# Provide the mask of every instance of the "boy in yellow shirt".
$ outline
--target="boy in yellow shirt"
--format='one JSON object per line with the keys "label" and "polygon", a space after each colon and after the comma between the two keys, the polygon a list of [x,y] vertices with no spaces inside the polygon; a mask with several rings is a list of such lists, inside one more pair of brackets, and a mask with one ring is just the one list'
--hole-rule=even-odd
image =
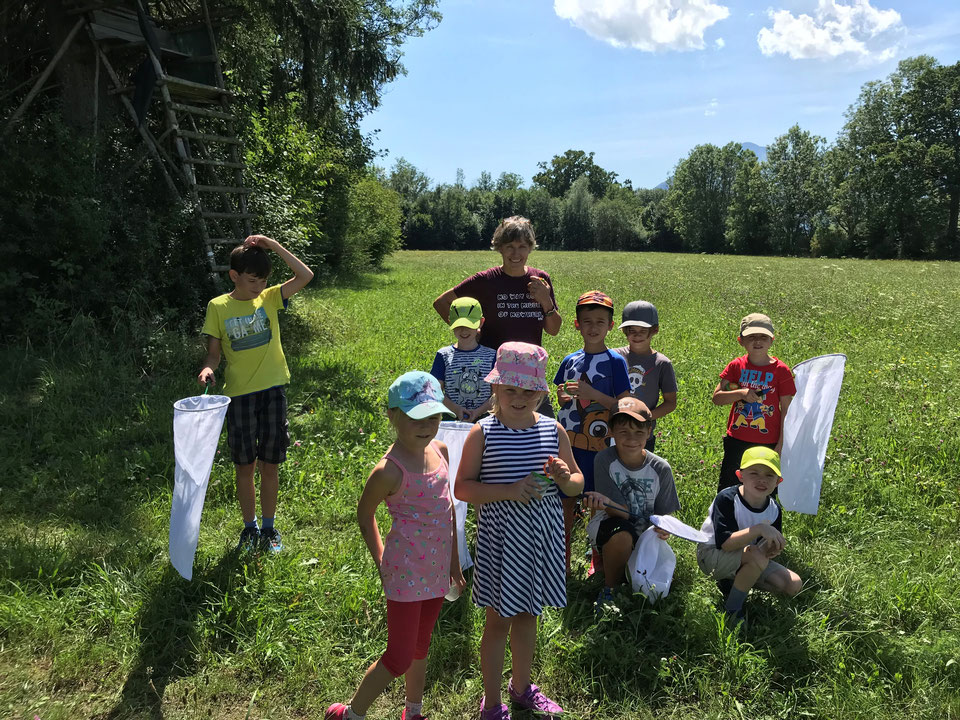
{"label": "boy in yellow shirt", "polygon": [[[228,443],[236,470],[237,495],[245,524],[237,549],[252,551],[260,546],[274,553],[282,549],[281,535],[274,527],[278,490],[278,465],[285,460],[289,441],[285,388],[290,378],[280,339],[277,311],[285,308],[290,297],[307,285],[313,277],[313,271],[275,240],[261,235],[252,235],[231,252],[229,274],[235,289],[208,302],[202,333],[207,336],[207,356],[197,380],[202,384],[215,384],[215,371],[224,355],[227,362],[222,392],[232,398],[227,413]],[[295,276],[280,285],[265,287],[272,266],[267,249],[280,256]],[[254,476],[258,465],[261,479],[260,490],[262,529],[257,526]]]}

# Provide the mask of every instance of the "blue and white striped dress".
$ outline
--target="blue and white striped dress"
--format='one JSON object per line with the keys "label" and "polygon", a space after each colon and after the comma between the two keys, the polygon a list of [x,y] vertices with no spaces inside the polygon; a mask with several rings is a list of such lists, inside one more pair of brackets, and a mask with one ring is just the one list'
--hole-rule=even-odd
{"label": "blue and white striped dress", "polygon": [[[565,607],[566,603],[564,526],[560,494],[555,484],[549,482],[541,499],[524,504],[516,501],[501,501],[483,504],[479,511],[475,570],[472,597],[476,606],[493,608],[501,617],[511,617],[519,613],[541,614],[545,606]],[[540,472],[548,457],[558,455],[558,428],[554,419],[541,415],[534,426],[521,430],[508,429],[493,415],[479,421],[484,437],[484,448],[479,480],[484,483],[511,483],[522,479],[533,471]]]}

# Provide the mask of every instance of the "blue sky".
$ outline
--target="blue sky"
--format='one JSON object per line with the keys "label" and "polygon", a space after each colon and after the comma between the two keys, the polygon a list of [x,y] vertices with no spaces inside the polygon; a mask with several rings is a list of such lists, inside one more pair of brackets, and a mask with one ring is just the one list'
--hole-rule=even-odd
{"label": "blue sky", "polygon": [[699,143],[754,142],[765,146],[795,123],[833,142],[864,82],[887,77],[902,58],[928,53],[944,64],[960,62],[960,4],[954,0],[775,0],[769,5],[741,0],[442,0],[443,20],[434,30],[403,45],[406,74],[386,87],[380,107],[363,121],[365,132],[377,131],[373,145],[385,154],[376,163],[389,168],[397,157],[405,157],[437,183],[452,183],[460,167],[471,185],[482,171],[519,173],[528,184],[538,164],[571,148],[595,152],[596,163],[641,187],[651,187],[667,178],[678,161]]}

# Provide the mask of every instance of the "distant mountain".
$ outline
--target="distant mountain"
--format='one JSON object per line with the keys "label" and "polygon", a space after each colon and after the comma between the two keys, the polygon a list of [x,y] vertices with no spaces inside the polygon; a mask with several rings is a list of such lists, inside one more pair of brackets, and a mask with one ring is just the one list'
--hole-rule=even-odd
{"label": "distant mountain", "polygon": [[[767,150],[765,146],[761,146],[751,142],[741,143],[741,148],[745,150],[751,150],[757,157],[760,162],[765,162],[767,155]],[[667,180],[655,186],[655,189],[669,189],[669,181]]]}

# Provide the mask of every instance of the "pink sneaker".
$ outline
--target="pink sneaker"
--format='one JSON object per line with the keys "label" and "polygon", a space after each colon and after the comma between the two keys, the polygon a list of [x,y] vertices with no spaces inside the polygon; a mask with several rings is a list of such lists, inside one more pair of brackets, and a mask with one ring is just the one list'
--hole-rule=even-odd
{"label": "pink sneaker", "polygon": [[344,720],[347,716],[347,706],[341,703],[335,703],[330,705],[326,711],[324,716],[324,720]]}
{"label": "pink sneaker", "polygon": [[402,710],[401,720],[430,720],[426,717],[421,714],[412,715],[409,719],[406,716],[406,707]]}
{"label": "pink sneaker", "polygon": [[501,704],[495,708],[485,709],[485,697],[481,699],[480,712],[480,720],[512,720],[508,708],[505,704]]}
{"label": "pink sneaker", "polygon": [[511,700],[515,705],[528,710],[541,717],[550,718],[563,714],[563,708],[549,698],[535,684],[530,684],[523,693],[516,693],[511,680],[508,686],[508,693]]}

